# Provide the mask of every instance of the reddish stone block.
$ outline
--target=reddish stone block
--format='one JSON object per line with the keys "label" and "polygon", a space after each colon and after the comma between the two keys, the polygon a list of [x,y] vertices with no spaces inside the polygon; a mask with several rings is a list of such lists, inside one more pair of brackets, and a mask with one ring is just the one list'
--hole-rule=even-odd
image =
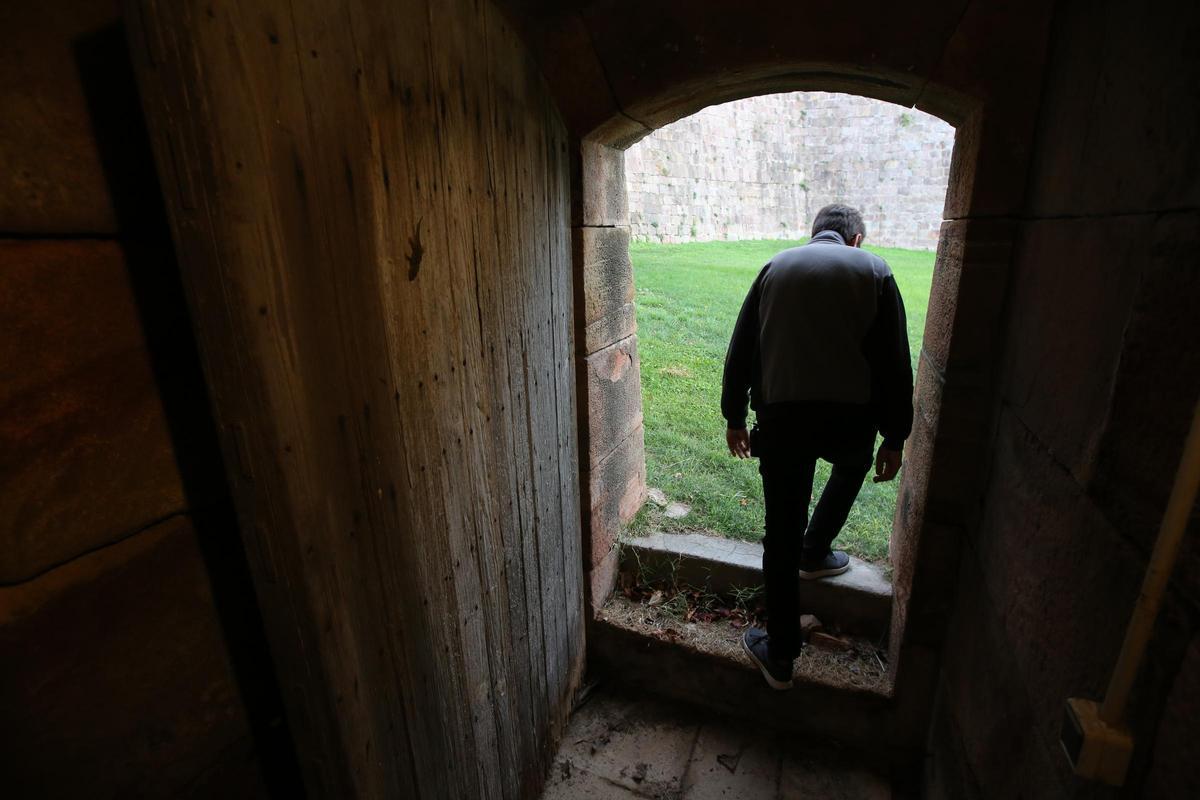
{"label": "reddish stone block", "polygon": [[646,479],[643,429],[640,425],[598,465],[587,473],[589,508],[590,564],[594,566],[600,563],[614,548],[621,526],[632,518],[646,501]]}
{"label": "reddish stone block", "polygon": [[939,415],[942,402],[944,379],[940,371],[923,352],[919,360],[915,381],[914,392],[914,413],[921,415],[926,425],[935,429]]}
{"label": "reddish stone block", "polygon": [[583,443],[584,463],[594,469],[618,447],[642,422],[639,364],[636,347],[636,337],[631,336],[590,355],[585,359],[588,440]]}
{"label": "reddish stone block", "polygon": [[925,516],[925,505],[931,468],[931,456],[933,445],[933,429],[918,415],[914,420],[913,432],[906,443],[896,509],[890,541],[890,558],[894,570],[893,581],[894,586],[907,585],[911,583],[920,535]]}
{"label": "reddish stone block", "polygon": [[[118,227],[109,182],[126,180],[125,175],[106,175],[99,146],[97,132],[85,89],[100,93],[111,108],[124,103],[123,89],[137,99],[131,73],[122,73],[114,62],[91,64],[87,71],[78,59],[100,30],[120,24],[120,3],[64,0],[54,4],[5,4],[0,10],[0,93],[5,111],[0,117],[0,230],[10,233],[37,234],[112,234]],[[144,164],[149,165],[153,157],[143,151]],[[119,29],[112,28],[120,45],[123,38]]]}
{"label": "reddish stone block", "polygon": [[580,339],[580,355],[587,355],[624,338],[634,335],[637,331],[636,306],[632,302],[616,308],[585,327],[583,335]]}
{"label": "reddish stone block", "polygon": [[589,616],[594,616],[599,609],[605,604],[615,588],[619,570],[619,550],[613,549],[609,554],[585,573],[587,592],[586,602]]}
{"label": "reddish stone block", "polygon": [[0,537],[6,556],[0,560],[0,583],[18,582],[77,555],[113,541],[184,508],[185,496],[168,426],[142,330],[124,254],[116,243],[96,241],[9,241],[0,244],[0,318],[5,319],[5,335],[0,338],[0,514]]}
{"label": "reddish stone block", "polygon": [[931,362],[931,366],[940,372],[944,371],[949,359],[950,341],[954,326],[957,303],[957,290],[960,277],[966,227],[970,220],[944,220],[940,230],[925,325],[922,340],[922,356]]}
{"label": "reddish stone block", "polygon": [[[227,758],[241,758],[252,731],[234,673],[227,637],[218,615],[197,532],[187,517],[178,517],[16,586],[0,587],[0,651],[9,655],[0,660],[0,718],[5,719],[5,792],[14,797],[175,797],[202,775],[218,774]],[[236,769],[218,794],[243,796],[263,781]],[[253,594],[234,599],[225,585],[224,602],[253,602]],[[241,688],[258,692],[256,684],[246,684]]]}
{"label": "reddish stone block", "polygon": [[634,333],[634,317],[633,313],[634,289],[632,265],[629,254],[629,231],[627,227],[582,227],[573,229],[573,247],[577,273],[582,273],[582,307],[577,310],[577,318],[584,327],[583,345],[585,353],[592,353]]}
{"label": "reddish stone block", "polygon": [[627,196],[625,184],[624,151],[589,140],[583,140],[580,144],[581,170],[581,226],[627,226],[629,222]]}
{"label": "reddish stone block", "polygon": [[970,217],[976,165],[979,153],[982,115],[977,105],[958,120],[953,118],[945,112],[969,108],[957,93],[943,99],[939,94],[932,98],[925,98],[933,102],[920,102],[917,107],[924,111],[938,115],[955,125],[955,138],[948,180],[943,213],[943,220],[959,220]]}

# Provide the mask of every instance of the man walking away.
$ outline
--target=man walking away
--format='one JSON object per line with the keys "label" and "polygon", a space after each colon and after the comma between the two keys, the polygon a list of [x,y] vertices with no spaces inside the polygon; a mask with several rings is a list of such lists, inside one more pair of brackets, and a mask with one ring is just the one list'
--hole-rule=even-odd
{"label": "man walking away", "polygon": [[[884,437],[875,461],[875,482],[893,480],[901,465],[903,443],[911,432],[913,379],[903,303],[891,270],[883,259],[860,248],[866,230],[860,213],[844,204],[824,206],[815,219],[809,244],[780,252],[761,270],[742,306],[727,353],[721,402],[728,448],[734,457],[759,457],[765,502],[764,575],[769,630],[748,628],[742,645],[773,689],[791,689],[793,661],[803,647],[799,627],[798,580],[837,575],[850,568],[847,554],[831,549],[870,468],[876,430]],[[808,509],[817,458],[830,462],[833,470],[809,521]],[[747,402],[757,415],[753,434],[746,432]]]}

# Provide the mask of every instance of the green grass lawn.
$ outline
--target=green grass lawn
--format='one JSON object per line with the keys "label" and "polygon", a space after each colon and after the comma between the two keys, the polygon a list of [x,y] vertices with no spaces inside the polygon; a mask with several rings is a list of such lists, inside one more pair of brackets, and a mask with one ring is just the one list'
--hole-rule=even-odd
{"label": "green grass lawn", "polygon": [[[726,450],[719,402],[724,356],[739,308],[760,268],[777,252],[805,241],[766,240],[668,245],[634,242],[630,246],[634,269],[644,412],[648,486],[661,488],[670,500],[686,502],[693,510],[681,520],[670,520],[649,505],[631,524],[632,532],[706,530],[737,539],[760,540],[763,534],[762,488],[755,460],[735,460]],[[870,560],[885,559],[899,481],[876,485],[868,479],[835,546]],[[895,274],[906,305],[909,335],[915,370],[929,296],[934,259],[934,253],[882,248],[867,248],[885,258]],[[828,476],[829,465],[819,461],[813,496],[815,501]]]}

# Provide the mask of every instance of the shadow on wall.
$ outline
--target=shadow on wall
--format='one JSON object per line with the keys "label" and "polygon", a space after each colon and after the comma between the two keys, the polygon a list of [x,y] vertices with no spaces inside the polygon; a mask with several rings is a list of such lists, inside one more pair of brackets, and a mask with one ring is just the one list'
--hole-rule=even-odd
{"label": "shadow on wall", "polygon": [[74,42],[74,55],[114,210],[140,320],[165,413],[190,515],[196,530],[226,646],[255,738],[255,752],[272,796],[301,797],[303,790],[244,550],[226,479],[207,390],[191,325],[123,27],[118,23]]}
{"label": "shadow on wall", "polygon": [[710,107],[657,130],[624,152],[632,239],[672,243],[689,241],[796,238],[806,235],[816,210],[829,202],[847,202],[863,211],[871,245],[934,250],[946,196],[955,132],[953,126],[931,114],[871,98],[829,92],[796,92],[753,97]]}

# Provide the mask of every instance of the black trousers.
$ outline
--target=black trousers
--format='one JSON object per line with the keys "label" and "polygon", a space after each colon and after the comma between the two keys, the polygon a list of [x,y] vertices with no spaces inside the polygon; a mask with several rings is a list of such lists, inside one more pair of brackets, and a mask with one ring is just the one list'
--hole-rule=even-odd
{"label": "black trousers", "polygon": [[[802,559],[825,557],[844,524],[872,463],[876,429],[866,408],[836,404],[796,404],[759,411],[757,429],[753,435],[753,454],[759,458],[764,491],[765,521],[763,568],[767,608],[770,658],[795,659],[801,648],[798,599],[799,567]],[[808,514],[817,459],[832,463],[831,475],[809,521]]]}

